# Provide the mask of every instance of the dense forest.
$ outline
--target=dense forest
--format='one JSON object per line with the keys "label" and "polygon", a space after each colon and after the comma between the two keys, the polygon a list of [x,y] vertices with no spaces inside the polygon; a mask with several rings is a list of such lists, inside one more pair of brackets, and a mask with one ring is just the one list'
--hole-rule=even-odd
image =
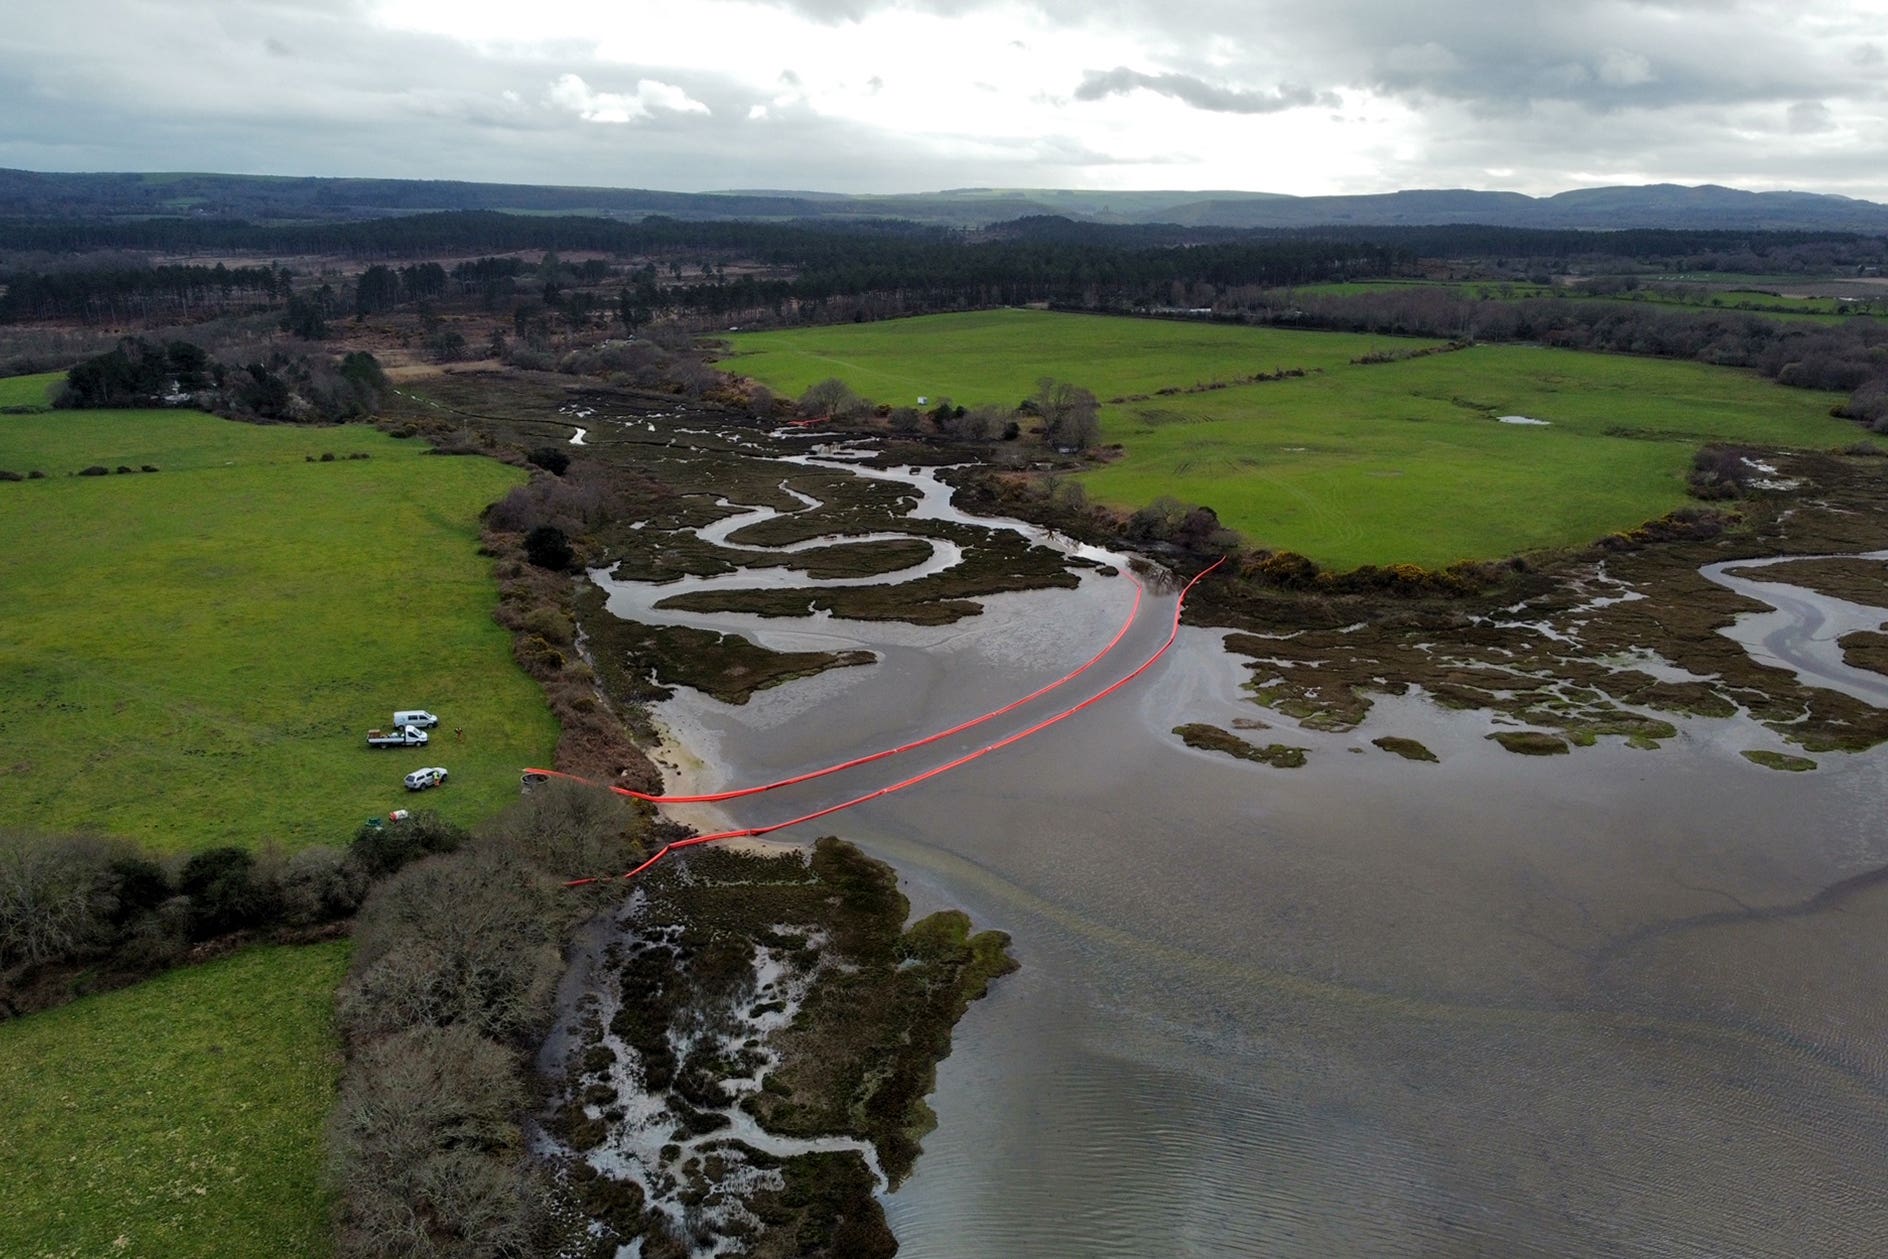
{"label": "dense forest", "polygon": [[[875,295],[879,314],[1047,301],[1103,309],[1211,304],[1222,295],[1326,282],[1417,275],[1424,259],[1473,260],[1484,269],[1519,276],[1609,269],[1820,271],[1888,265],[1883,239],[1837,233],[1682,231],[1573,232],[1471,227],[1365,228],[1271,231],[1101,225],[1042,215],[971,233],[894,221],[833,225],[523,216],[476,210],[338,223],[271,225],[208,219],[85,220],[0,218],[0,322],[55,318],[102,322],[186,316],[193,310],[287,299],[290,276],[270,266],[143,265],[123,262],[124,251],[151,250],[173,256],[212,251],[266,258],[309,253],[376,264],[363,279],[354,314],[388,309],[397,302],[477,291],[489,302],[504,300],[520,265],[495,256],[537,249],[666,262],[661,295],[641,284],[636,305],[718,318]],[[481,255],[490,259],[446,274],[435,258]],[[348,304],[324,299],[329,315]],[[594,285],[601,274],[575,278]]]}

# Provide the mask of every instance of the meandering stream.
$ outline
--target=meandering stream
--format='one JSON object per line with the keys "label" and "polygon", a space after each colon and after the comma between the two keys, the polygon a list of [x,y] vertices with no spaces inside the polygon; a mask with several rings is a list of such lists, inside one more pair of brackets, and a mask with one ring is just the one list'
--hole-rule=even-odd
{"label": "meandering stream", "polygon": [[1888,707],[1888,677],[1846,664],[1838,641],[1849,633],[1878,630],[1888,618],[1888,610],[1839,599],[1799,586],[1735,574],[1807,558],[1888,561],[1888,550],[1845,556],[1790,556],[1712,564],[1700,570],[1708,579],[1756,601],[1770,604],[1773,611],[1741,617],[1727,634],[1746,648],[1757,661],[1789,670],[1807,684],[1839,691],[1878,707]]}
{"label": "meandering stream", "polygon": [[[1001,754],[821,823],[895,865],[918,912],[951,905],[1012,934],[1022,966],[963,1020],[932,1101],[940,1119],[915,1174],[885,1205],[906,1256],[1771,1255],[1888,1254],[1888,1005],[1888,893],[1866,880],[1837,897],[1819,894],[1888,864],[1880,811],[1888,769],[1883,751],[1825,759],[1816,774],[1777,775],[1734,754],[1777,737],[1746,719],[1680,719],[1680,736],[1653,753],[1607,743],[1566,758],[1517,758],[1487,742],[1488,716],[1433,707],[1420,693],[1378,699],[1364,728],[1334,735],[1299,729],[1242,698],[1243,669],[1211,630],[1185,629],[1171,654],[1127,691]],[[870,647],[880,663],[791,683],[735,708],[684,688],[658,715],[703,767],[676,786],[711,790],[785,776],[920,735],[1030,690],[1106,642],[1130,604],[1126,580],[1089,570],[1078,588],[992,596],[983,615],[948,627],[668,612],[656,605],[683,588],[598,579],[621,616],[738,631],[777,649]],[[717,821],[752,826],[819,808],[1021,728],[1043,713],[1029,708],[973,735],[870,768],[721,806]],[[1754,647],[1823,684],[1855,684],[1818,646],[1834,626],[1832,602],[1753,584],[1796,627],[1745,628]],[[1171,727],[1244,718],[1281,726],[1259,736],[1309,748],[1307,767],[1285,772],[1185,747]],[[964,517],[929,473],[851,468],[911,485],[924,513],[1057,542],[1029,525]],[[1145,656],[1172,605],[1156,596],[1110,666],[1079,685],[1097,691]],[[1441,763],[1407,762],[1369,745],[1378,734],[1420,738]],[[820,584],[760,569],[729,585]],[[730,508],[720,539],[763,516]]]}

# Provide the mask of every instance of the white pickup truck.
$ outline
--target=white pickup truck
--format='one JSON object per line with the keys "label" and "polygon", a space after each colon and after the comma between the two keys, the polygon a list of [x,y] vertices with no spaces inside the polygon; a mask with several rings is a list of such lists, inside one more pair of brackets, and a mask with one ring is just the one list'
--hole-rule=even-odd
{"label": "white pickup truck", "polygon": [[367,746],[378,748],[416,747],[425,745],[430,741],[427,732],[413,725],[404,725],[385,731],[375,729],[367,732]]}

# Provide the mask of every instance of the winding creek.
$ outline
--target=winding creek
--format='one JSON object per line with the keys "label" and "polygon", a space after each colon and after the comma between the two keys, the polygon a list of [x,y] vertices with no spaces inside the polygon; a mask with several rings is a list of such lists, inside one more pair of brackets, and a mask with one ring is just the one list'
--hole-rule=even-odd
{"label": "winding creek", "polygon": [[[940,1120],[913,1177],[884,1204],[905,1256],[1392,1255],[1864,1255],[1888,1253],[1887,905],[1884,750],[1823,758],[1814,774],[1777,774],[1735,754],[1778,737],[1745,718],[1678,718],[1679,737],[1649,753],[1608,741],[1569,757],[1516,757],[1487,742],[1488,715],[1433,706],[1419,692],[1378,698],[1364,727],[1336,735],[1300,728],[1243,698],[1246,670],[1207,629],[1186,628],[1168,655],[1126,691],[1001,753],[781,838],[803,842],[834,830],[896,867],[917,913],[952,905],[1011,935],[1021,965],[961,1022],[931,1102]],[[667,787],[705,792],[776,779],[907,740],[1003,704],[1086,658],[1114,632],[1133,600],[1127,579],[1091,568],[1076,589],[995,595],[981,616],[946,626],[664,611],[662,600],[688,589],[823,584],[780,569],[652,586],[594,574],[619,616],[739,632],[778,650],[870,648],[879,663],[789,683],[736,708],[684,688],[657,713],[694,768]],[[844,800],[1017,731],[1120,678],[1164,639],[1174,596],[1153,591],[1118,653],[1063,693],[893,762],[681,815],[700,826],[760,826]],[[1883,612],[1709,569],[1706,576],[1774,607],[1732,631],[1753,653],[1876,705],[1888,705],[1885,679],[1844,665],[1831,640]],[[1171,727],[1244,718],[1281,726],[1265,735],[1309,749],[1305,769],[1283,771],[1185,747]],[[782,460],[906,483],[923,513],[1071,547],[1030,525],[964,516],[932,473],[852,467],[839,451]],[[775,513],[732,505],[704,537],[739,548],[741,529]],[[1441,763],[1409,762],[1370,746],[1380,734],[1421,739]],[[896,582],[958,562],[941,540],[920,566],[860,582]],[[590,443],[604,439],[608,417],[585,415]]]}
{"label": "winding creek", "polygon": [[[1785,556],[1770,559],[1712,564],[1701,570],[1708,579],[1749,598],[1772,605],[1772,611],[1740,618],[1729,634],[1760,662],[1789,670],[1805,683],[1836,690],[1878,707],[1888,707],[1888,677],[1846,664],[1838,641],[1849,633],[1878,630],[1888,618],[1888,610],[1839,599],[1800,587],[1744,574],[1805,557]],[[1888,560],[1888,550],[1846,556],[1818,557],[1878,561]]]}

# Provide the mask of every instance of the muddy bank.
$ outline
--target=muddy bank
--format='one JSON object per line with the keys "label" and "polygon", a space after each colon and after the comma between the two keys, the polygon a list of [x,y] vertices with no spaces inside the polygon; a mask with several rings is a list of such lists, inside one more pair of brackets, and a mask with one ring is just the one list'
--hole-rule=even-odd
{"label": "muddy bank", "polygon": [[[1878,563],[1848,559],[1802,560],[1755,569],[1750,565],[1778,554],[1864,554],[1888,544],[1888,492],[1877,462],[1830,455],[1793,455],[1784,460],[1802,486],[1793,500],[1746,505],[1744,520],[1714,537],[1672,541],[1572,558],[1543,574],[1548,588],[1505,605],[1488,607],[1465,602],[1396,606],[1337,600],[1275,599],[1233,607],[1202,601],[1201,618],[1239,629],[1225,639],[1227,649],[1247,658],[1251,699],[1317,730],[1340,731],[1356,728],[1370,711],[1374,696],[1418,690],[1443,706],[1483,711],[1581,747],[1612,738],[1649,750],[1674,737],[1676,719],[1749,714],[1781,738],[1811,751],[1860,750],[1888,740],[1887,688],[1877,682],[1831,687],[1832,670],[1754,648],[1744,620],[1772,612],[1778,593],[1771,576],[1800,575],[1808,582],[1888,602]],[[1719,578],[1725,571],[1765,577],[1764,589]],[[1875,629],[1888,611],[1860,609],[1855,624]]]}
{"label": "muddy bank", "polygon": [[564,1015],[539,1056],[540,1071],[559,1082],[536,1139],[539,1154],[557,1164],[575,1203],[591,1220],[592,1254],[613,1254],[626,1245],[649,1258],[695,1254],[884,1256],[897,1249],[875,1195],[907,1176],[935,1119],[924,1102],[957,1020],[993,979],[1015,968],[1002,932],[972,933],[965,915],[942,911],[905,926],[909,908],[890,869],[836,840],[824,839],[808,855],[702,851],[647,876],[628,903],[586,927],[579,959],[564,981]]}
{"label": "muddy bank", "polygon": [[577,594],[576,607],[587,634],[587,648],[601,686],[615,698],[644,705],[673,697],[675,686],[688,686],[729,704],[744,704],[757,692],[832,669],[869,665],[877,658],[869,651],[773,651],[733,634],[676,626],[650,626],[610,615],[605,608],[606,595],[594,585],[586,584]]}

